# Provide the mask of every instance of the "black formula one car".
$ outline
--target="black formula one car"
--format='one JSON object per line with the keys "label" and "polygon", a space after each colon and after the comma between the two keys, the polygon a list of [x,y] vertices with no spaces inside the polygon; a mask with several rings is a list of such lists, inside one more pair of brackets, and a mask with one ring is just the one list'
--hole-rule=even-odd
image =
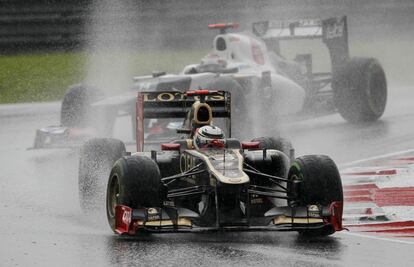
{"label": "black formula one car", "polygon": [[[64,146],[68,144],[78,145],[90,137],[91,131],[110,138],[116,116],[131,115],[133,126],[135,122],[134,108],[136,93],[140,91],[187,90],[207,89],[231,91],[234,101],[233,112],[235,119],[233,126],[237,138],[251,137],[249,122],[256,118],[251,117],[258,114],[266,120],[274,122],[277,118],[300,119],[339,112],[343,118],[352,123],[376,121],[384,112],[387,100],[387,89],[386,78],[383,68],[376,59],[351,57],[349,50],[347,17],[336,18],[286,21],[277,23],[273,21],[265,21],[254,23],[252,32],[226,32],[231,28],[236,28],[235,24],[214,24],[208,26],[221,32],[213,39],[213,49],[199,63],[185,66],[179,74],[168,74],[156,71],[153,75],[135,77],[133,86],[121,95],[105,96],[98,88],[82,85],[71,86],[67,91],[62,102],[61,117],[61,126],[38,129],[34,148]],[[313,50],[315,40],[322,40]],[[323,52],[328,56],[322,57]]]}
{"label": "black formula one car", "polygon": [[[231,111],[230,96],[229,92],[200,90],[184,93],[176,91],[139,93],[137,101],[137,153],[126,153],[115,162],[111,170],[107,186],[106,203],[107,216],[110,226],[115,233],[122,235],[138,235],[145,232],[155,233],[228,230],[233,231],[251,231],[266,230],[297,231],[305,235],[324,236],[342,230],[343,195],[340,175],[334,162],[328,156],[316,155],[302,156],[291,161],[293,150],[285,139],[260,138],[247,142],[241,142],[231,137]],[[181,136],[167,143],[161,138],[144,138],[144,120],[152,118],[184,118],[183,127],[177,131]],[[95,143],[100,143],[102,147],[110,147],[105,151],[117,151],[104,139],[97,139]],[[216,125],[221,123],[224,130],[212,125],[213,119]]]}

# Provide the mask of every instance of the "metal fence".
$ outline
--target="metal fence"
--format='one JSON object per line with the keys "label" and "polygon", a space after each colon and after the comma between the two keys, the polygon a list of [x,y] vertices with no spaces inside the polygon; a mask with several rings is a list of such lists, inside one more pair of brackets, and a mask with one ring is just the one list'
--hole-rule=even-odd
{"label": "metal fence", "polygon": [[[119,1],[99,0],[0,0],[0,54],[40,51],[83,49],[98,31],[106,31],[110,33],[105,36],[107,43],[132,44],[142,49],[187,48],[198,46],[208,47],[214,34],[206,30],[206,24],[225,21],[235,21],[240,23],[242,28],[248,28],[249,23],[258,19],[289,19],[303,17],[325,17],[352,13],[355,17],[349,23],[360,26],[365,24],[364,19],[371,19],[375,14],[381,19],[386,19],[387,9],[400,7],[401,11],[407,10],[407,17],[412,18],[411,13],[414,9],[404,9],[406,4],[412,6],[411,0],[255,0],[208,0],[125,0]],[[125,30],[123,25],[134,25],[127,33],[120,36],[119,31]],[[100,12],[101,2],[106,2],[107,12]],[[107,25],[96,30],[93,25],[106,23]],[[120,23],[119,28],[109,29],[116,23]],[[366,17],[367,12],[372,15]]]}
{"label": "metal fence", "polygon": [[85,29],[84,24],[89,14],[88,1],[71,0],[59,1],[47,1],[15,0],[0,0],[0,53],[4,53],[29,52],[38,50],[61,49],[72,49],[81,45],[85,39]]}

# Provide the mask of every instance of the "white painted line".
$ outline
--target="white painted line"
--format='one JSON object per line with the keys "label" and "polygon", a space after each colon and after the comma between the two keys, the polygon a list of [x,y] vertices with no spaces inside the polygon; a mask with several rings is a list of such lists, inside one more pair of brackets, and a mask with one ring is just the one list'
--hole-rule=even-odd
{"label": "white painted line", "polygon": [[351,236],[361,237],[373,239],[378,240],[404,244],[414,245],[414,241],[410,241],[402,240],[395,238],[389,238],[376,236],[363,234],[352,232],[339,232],[338,234],[350,235]]}
{"label": "white painted line", "polygon": [[402,151],[401,151],[385,154],[368,158],[354,161],[347,163],[338,165],[341,168],[349,167],[360,163],[363,163],[374,160],[381,159],[402,154],[411,153],[409,152],[414,152],[414,149],[410,149]]}

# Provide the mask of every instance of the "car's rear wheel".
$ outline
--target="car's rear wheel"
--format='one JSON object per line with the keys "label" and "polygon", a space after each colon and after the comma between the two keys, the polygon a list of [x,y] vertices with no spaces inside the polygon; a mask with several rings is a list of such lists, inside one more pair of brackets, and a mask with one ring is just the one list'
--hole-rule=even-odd
{"label": "car's rear wheel", "polygon": [[[325,206],[329,205],[333,202],[343,202],[343,193],[340,175],[336,165],[332,159],[324,155],[306,155],[298,158],[294,161],[289,171],[288,178],[289,181],[299,181],[300,183],[298,191],[294,192],[294,187],[291,187],[292,183],[288,183],[288,196],[295,198],[290,203],[291,206],[299,206],[318,205]],[[334,233],[335,231],[332,225],[327,225],[322,228],[316,229],[301,230],[299,233],[310,236],[326,236]]]}
{"label": "car's rear wheel", "polygon": [[110,138],[94,138],[85,142],[81,149],[80,155],[78,179],[79,193],[79,200],[82,210],[86,211],[86,210],[99,208],[103,202],[106,182],[110,172],[111,168],[115,161],[121,157],[125,151],[125,146],[122,141]]}
{"label": "car's rear wheel", "polygon": [[383,69],[379,62],[372,58],[351,58],[335,71],[333,77],[332,86],[334,93],[334,104],[343,118],[350,122],[355,123],[369,122],[377,120],[384,112],[387,100],[387,88],[386,77]]}
{"label": "car's rear wheel", "polygon": [[161,207],[161,178],[160,171],[156,162],[149,158],[144,156],[124,156],[115,162],[110,174],[107,187],[106,206],[106,211],[109,224],[111,229],[115,231],[115,207],[118,205],[124,205],[133,209],[149,207]]}

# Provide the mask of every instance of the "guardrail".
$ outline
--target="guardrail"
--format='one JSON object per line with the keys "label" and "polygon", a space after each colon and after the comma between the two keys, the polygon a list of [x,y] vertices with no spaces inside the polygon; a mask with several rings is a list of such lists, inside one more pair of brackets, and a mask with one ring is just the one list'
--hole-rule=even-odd
{"label": "guardrail", "polygon": [[187,0],[177,1],[153,0],[124,0],[120,1],[102,0],[0,0],[0,54],[40,51],[45,50],[67,50],[83,48],[91,36],[89,27],[92,23],[91,17],[100,15],[93,12],[93,5],[107,4],[114,11],[107,12],[105,16],[112,17],[115,21],[124,20],[136,27],[120,38],[116,33],[108,43],[113,42],[132,44],[138,49],[164,49],[175,48],[186,49],[195,47],[208,48],[214,33],[207,30],[206,25],[211,23],[236,21],[241,24],[241,29],[250,29],[250,23],[258,19],[291,19],[307,17],[323,17],[341,15],[353,15],[351,22],[358,26],[365,25],[372,20],[384,18],[385,10],[393,9],[401,13],[407,12],[406,18],[410,16],[413,7],[412,0],[395,0],[391,3],[387,0],[299,0],[295,1],[287,0],[265,0],[261,1],[239,0],[220,0],[198,1]]}
{"label": "guardrail", "polygon": [[0,53],[28,52],[46,49],[70,49],[80,46],[84,42],[85,38],[84,22],[88,15],[89,11],[87,1],[75,1],[71,0],[61,1],[34,1],[28,0],[24,1],[14,0],[10,1],[0,0],[0,38]]}

